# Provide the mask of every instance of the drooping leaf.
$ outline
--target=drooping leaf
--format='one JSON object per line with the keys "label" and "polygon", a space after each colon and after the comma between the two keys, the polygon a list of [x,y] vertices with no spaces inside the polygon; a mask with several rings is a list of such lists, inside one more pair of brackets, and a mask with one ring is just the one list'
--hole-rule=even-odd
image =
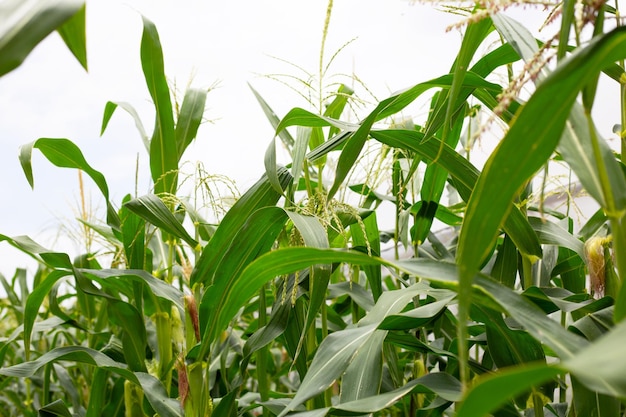
{"label": "drooping leaf", "polygon": [[57,167],[79,169],[86,173],[94,181],[105,198],[107,205],[107,222],[113,229],[118,229],[120,225],[119,216],[111,204],[109,198],[109,189],[105,178],[103,174],[91,167],[85,159],[80,149],[74,143],[67,139],[40,138],[34,142],[21,147],[19,157],[22,168],[29,183],[33,188],[34,184],[31,161],[33,148],[39,149],[48,160]]}
{"label": "drooping leaf", "polygon": [[[248,85],[252,91],[255,97],[259,103],[266,117],[272,126],[274,130],[276,130],[280,122],[279,118],[272,109],[269,105],[259,93],[249,84]],[[292,154],[292,148],[295,142],[295,141],[291,135],[287,130],[282,130],[278,135],[282,141],[287,150]]]}
{"label": "drooping leaf", "polygon": [[[78,13],[77,19],[81,18],[80,10],[84,8],[84,1],[76,0],[5,0],[0,6],[0,13],[3,17],[0,23],[0,77],[18,67],[35,47],[52,32],[60,27]],[[84,21],[84,11],[82,17]]]}
{"label": "drooping leaf", "polygon": [[86,6],[84,3],[83,6],[68,20],[60,26],[57,30],[68,48],[86,71],[88,68],[86,42]]}
{"label": "drooping leaf", "polygon": [[65,360],[92,365],[119,375],[128,380],[142,387],[147,399],[156,412],[163,417],[182,417],[179,401],[169,398],[161,382],[150,374],[141,372],[133,373],[123,364],[118,363],[99,351],[81,346],[70,346],[53,349],[34,360],[3,368],[0,368],[0,375],[19,377],[31,377],[42,367],[50,363],[61,360]]}
{"label": "drooping leaf", "polygon": [[142,218],[165,231],[183,240],[193,248],[197,250],[199,243],[193,239],[180,222],[160,198],[153,194],[148,194],[128,201],[123,206]]}
{"label": "drooping leaf", "polygon": [[117,107],[119,107],[126,111],[133,119],[146,149],[149,153],[150,147],[150,139],[136,110],[130,103],[124,102],[116,102],[108,101],[105,106],[100,134],[102,136],[107,128],[111,118]]}
{"label": "drooping leaf", "polygon": [[40,417],[49,417],[53,416],[66,417],[72,417],[71,413],[63,401],[59,399],[51,403],[47,404],[40,408],[39,408],[38,412]]}

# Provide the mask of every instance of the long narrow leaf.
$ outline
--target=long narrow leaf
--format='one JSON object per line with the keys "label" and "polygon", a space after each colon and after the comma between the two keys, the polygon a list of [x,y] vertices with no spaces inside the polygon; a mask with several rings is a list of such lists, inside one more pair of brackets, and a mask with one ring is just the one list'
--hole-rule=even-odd
{"label": "long narrow leaf", "polygon": [[[212,283],[218,266],[223,254],[229,247],[236,234],[248,219],[250,215],[260,208],[274,205],[282,195],[274,189],[265,175],[245,193],[225,215],[210,241],[203,250],[191,274],[190,281],[192,286],[197,283]],[[278,173],[282,187],[286,187],[291,181],[291,176],[286,169],[281,169]]]}
{"label": "long narrow leaf", "polygon": [[119,229],[120,223],[119,217],[116,211],[111,204],[109,198],[109,190],[104,175],[90,166],[85,159],[80,149],[74,143],[67,139],[61,139],[42,138],[21,147],[19,157],[22,168],[29,183],[33,188],[34,184],[31,161],[33,148],[39,149],[46,158],[53,164],[58,167],[80,169],[89,175],[96,184],[106,200],[107,204],[107,222],[113,229]]}
{"label": "long narrow leaf", "polygon": [[84,7],[84,1],[76,0],[5,0],[0,5],[0,14],[3,18],[0,22],[0,77],[19,66],[34,48],[53,31],[60,27]]}
{"label": "long narrow leaf", "polygon": [[170,92],[165,75],[162,48],[156,26],[148,19],[143,17],[143,33],[141,43],[141,61],[146,83],[154,104],[156,112],[155,126],[150,145],[150,166],[156,194],[167,193],[173,194],[176,192],[179,154],[176,143],[173,110],[170,96]]}
{"label": "long narrow leaf", "polygon": [[86,5],[84,4],[73,16],[57,29],[58,32],[68,48],[86,71],[88,69],[86,39]]}
{"label": "long narrow leaf", "polygon": [[180,160],[185,150],[195,138],[204,115],[207,91],[203,89],[190,89],[186,91],[175,128],[175,137],[178,153],[178,159]]}
{"label": "long narrow leaf", "polygon": [[127,201],[124,206],[145,220],[188,243],[193,249],[199,249],[198,242],[193,239],[182,225],[171,212],[159,197],[153,194],[149,194]]}

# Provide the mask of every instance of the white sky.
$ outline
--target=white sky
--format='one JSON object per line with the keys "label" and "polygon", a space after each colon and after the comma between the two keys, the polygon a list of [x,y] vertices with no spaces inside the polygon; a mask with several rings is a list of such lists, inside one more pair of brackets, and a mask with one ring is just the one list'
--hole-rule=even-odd
{"label": "white sky", "polygon": [[[280,73],[302,76],[298,69],[271,57],[278,57],[301,67],[312,74],[317,74],[321,36],[327,2],[283,0],[227,1],[185,0],[176,2],[160,0],[87,0],[87,26],[89,73],[84,71],[65,48],[58,35],[53,34],[34,51],[20,68],[0,79],[0,168],[2,173],[0,215],[0,233],[12,236],[27,234],[46,246],[53,246],[50,237],[61,222],[71,223],[78,200],[77,171],[55,168],[35,151],[33,161],[35,188],[31,190],[21,171],[17,156],[19,146],[42,137],[63,137],[74,141],[82,150],[88,162],[106,176],[114,204],[118,205],[125,194],[134,192],[135,160],[140,155],[140,194],[148,192],[149,171],[144,149],[131,117],[118,108],[104,137],[99,137],[103,109],[107,100],[131,102],[139,112],[149,133],[153,122],[153,112],[143,78],[139,56],[142,13],[156,23],[164,50],[166,74],[182,91],[190,81],[196,87],[220,86],[208,94],[206,116],[215,122],[201,126],[196,144],[191,146],[184,159],[194,162],[201,161],[208,172],[233,178],[242,192],[263,173],[263,154],[274,133],[246,83],[250,82],[266,99],[280,117],[294,106],[306,107],[306,103],[295,93],[279,83],[258,75]],[[380,101],[393,92],[444,74],[448,71],[460,45],[461,35],[458,31],[445,32],[445,28],[460,18],[424,5],[415,5],[405,0],[335,0],[326,47],[326,60],[346,42],[356,38],[338,56],[328,74],[356,74]],[[0,272],[10,278],[15,267],[27,265],[15,251],[3,242],[0,246]],[[102,208],[103,204],[96,187],[86,178],[94,206]],[[326,83],[349,80],[338,76],[327,78]],[[531,11],[523,11],[523,16],[530,18]]]}

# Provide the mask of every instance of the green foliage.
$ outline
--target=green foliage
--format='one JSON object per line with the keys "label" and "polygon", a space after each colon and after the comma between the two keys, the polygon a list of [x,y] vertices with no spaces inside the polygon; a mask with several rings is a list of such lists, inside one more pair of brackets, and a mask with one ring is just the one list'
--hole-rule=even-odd
{"label": "green foliage", "polygon": [[[179,172],[185,152],[200,129],[208,91],[189,87],[180,106],[173,104],[158,31],[146,17],[140,48],[141,64],[155,112],[155,130],[149,135],[131,103],[106,102],[101,129],[103,135],[118,106],[132,117],[149,156],[153,193],[111,201],[106,179],[69,139],[42,138],[23,146],[18,157],[30,186],[34,185],[32,154],[36,149],[53,165],[87,173],[107,202],[106,220],[81,224],[104,239],[98,254],[87,249],[73,260],[68,254],[47,249],[25,236],[0,236],[0,240],[33,258],[40,266],[34,277],[19,269],[11,279],[0,276],[7,297],[2,300],[2,340],[0,344],[0,410],[2,415],[51,416],[355,416],[371,414],[379,416],[621,416],[625,413],[626,375],[622,349],[626,339],[626,227],[626,176],[623,161],[598,134],[591,115],[599,75],[603,72],[623,84],[626,32],[621,26],[604,32],[604,14],[617,14],[610,6],[584,6],[597,37],[584,41],[572,2],[565,2],[560,34],[575,33],[576,45],[556,45],[558,61],[551,71],[541,60],[546,48],[517,21],[477,9],[467,23],[461,46],[448,74],[414,85],[379,102],[356,123],[345,121],[358,90],[335,84],[324,109],[293,108],[281,120],[258,90],[251,90],[292,159],[286,168],[278,164],[275,140],[270,141],[261,178],[238,199],[214,227],[203,220],[208,214],[190,204],[180,187]],[[39,2],[29,19],[14,19],[14,26],[0,24],[0,75],[16,67],[40,40],[55,28],[85,68],[84,4]],[[557,160],[570,168],[601,209],[576,231],[568,211],[545,207],[546,183],[537,172]],[[470,160],[475,119],[484,112],[504,126],[499,142],[481,169]],[[400,125],[395,118],[417,99],[431,104],[426,119]],[[534,66],[535,91],[523,103],[515,79]],[[393,231],[382,230],[383,203],[394,207]],[[377,156],[376,170],[358,164],[365,150]],[[514,87],[494,82],[504,69]],[[478,53],[495,39],[500,43],[482,56]],[[318,87],[323,90],[323,45]],[[519,75],[517,61],[527,63]]]}

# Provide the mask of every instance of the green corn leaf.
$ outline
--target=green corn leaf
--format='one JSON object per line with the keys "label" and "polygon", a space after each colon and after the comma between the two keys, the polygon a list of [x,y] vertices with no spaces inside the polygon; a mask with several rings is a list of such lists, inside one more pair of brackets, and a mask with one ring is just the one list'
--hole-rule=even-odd
{"label": "green corn leaf", "polygon": [[38,412],[40,417],[49,417],[53,416],[68,417],[72,417],[71,413],[63,401],[59,399],[40,408],[39,408]]}
{"label": "green corn leaf", "polygon": [[67,271],[54,270],[41,282],[36,286],[33,289],[26,301],[24,309],[24,321],[23,325],[24,337],[24,347],[26,360],[30,359],[31,340],[33,329],[41,307],[44,300],[48,295],[56,283],[61,279],[71,274],[71,272]]}
{"label": "green corn leaf", "polygon": [[[121,228],[124,250],[126,257],[126,264],[129,269],[144,269],[145,255],[145,220],[137,214],[132,212],[127,206],[123,205],[120,210],[121,224]],[[124,200],[124,203],[130,201],[130,195],[127,195]]]}
{"label": "green corn leaf", "polygon": [[501,313],[478,306],[476,306],[471,313],[473,318],[486,325],[487,348],[491,357],[498,368],[504,368],[510,366],[533,362],[545,362],[545,355],[541,345],[537,340],[521,329],[513,329],[508,326],[503,319]]}
{"label": "green corn leaf", "polygon": [[[557,150],[575,173],[585,188],[602,207],[608,207],[607,196],[605,196],[602,187],[602,182],[599,176],[599,168],[595,159],[590,130],[595,130],[595,126],[589,126],[581,105],[574,103],[558,146]],[[537,42],[529,31],[520,23],[500,13],[492,19],[500,32],[514,47],[520,56],[527,62],[531,62],[539,50]],[[607,170],[611,188],[615,193],[616,207],[626,207],[626,179],[622,173],[608,144],[603,140],[599,140],[598,143],[604,164]],[[573,6],[569,3],[565,11],[566,16],[565,20],[571,20],[573,16]],[[559,47],[559,56],[564,57],[563,46],[567,47],[567,43],[561,43]],[[561,26],[562,34],[570,29]],[[544,68],[541,75],[545,75],[549,72]],[[609,67],[612,63],[602,67],[602,71]],[[595,133],[599,138],[599,133]]]}
{"label": "green corn leaf", "polygon": [[402,387],[379,395],[366,397],[358,400],[339,404],[331,408],[333,414],[340,415],[353,415],[346,413],[341,413],[341,411],[345,412],[365,414],[373,413],[382,410],[391,406],[401,398],[411,393],[437,394],[444,399],[452,402],[461,400],[461,386],[458,380],[448,374],[441,372],[435,372],[413,380]]}
{"label": "green corn leaf", "polygon": [[[230,291],[245,300],[251,298],[262,285],[275,277],[287,274],[317,264],[340,262],[351,263],[357,265],[384,265],[427,280],[434,286],[458,291],[458,273],[457,266],[446,262],[423,259],[390,261],[368,256],[359,252],[329,249],[325,250],[313,248],[300,247],[296,248],[286,248],[266,253],[247,266]],[[578,351],[587,345],[586,340],[563,329],[558,323],[546,319],[545,313],[528,300],[506,287],[489,278],[478,274],[474,284],[474,301],[495,310],[507,312],[534,337],[544,344],[548,346],[562,358],[570,358]],[[230,309],[235,311],[242,306],[244,301],[239,304],[229,303]]]}
{"label": "green corn leaf", "polygon": [[281,184],[278,173],[279,169],[282,168],[277,165],[276,153],[276,149],[275,138],[273,138],[270,143],[265,153],[264,161],[265,171],[268,180],[274,191],[282,195],[284,190]]}
{"label": "green corn leaf", "polygon": [[575,252],[583,259],[585,259],[584,248],[583,242],[579,240],[557,224],[540,218],[531,216],[527,219],[536,232],[542,244],[548,244],[557,245],[561,247],[567,248]]}
{"label": "green corn leaf", "polygon": [[512,289],[514,288],[517,277],[518,254],[514,244],[510,237],[506,234],[502,242],[497,248],[497,252],[496,259],[492,268],[490,275],[504,285]]}
{"label": "green corn leaf", "polygon": [[101,414],[107,403],[107,382],[110,375],[108,371],[98,368],[96,368],[93,373],[91,386],[89,392],[89,402],[86,408],[86,416],[89,416]]}
{"label": "green corn leaf", "polygon": [[382,381],[383,375],[383,344],[387,332],[383,331],[377,331],[360,347],[343,373],[341,379],[342,387],[339,402],[344,403],[355,401],[377,395],[379,391]]}
{"label": "green corn leaf", "polygon": [[[215,279],[212,285],[208,287],[202,298],[199,308],[200,327],[202,340],[199,357],[203,358],[208,352],[210,346],[219,334],[235,316],[240,307],[254,295],[232,290],[238,286],[242,270],[251,262],[260,255],[270,250],[288,218],[284,210],[277,207],[264,207],[252,214],[235,235],[231,245],[219,255],[221,259],[215,270]],[[254,293],[258,293],[259,286]]]}
{"label": "green corn leaf", "polygon": [[113,324],[123,330],[122,341],[124,356],[129,367],[132,371],[147,372],[145,361],[146,357],[147,335],[143,316],[135,307],[128,303],[118,300],[108,299],[109,305],[108,316]]}
{"label": "green corn leaf", "polygon": [[296,395],[279,416],[283,416],[308,399],[321,393],[343,374],[341,402],[349,402],[359,400],[377,394],[382,376],[382,345],[387,332],[376,329],[386,317],[399,313],[417,295],[428,290],[428,286],[421,284],[416,284],[408,288],[383,293],[374,307],[364,318],[359,321],[356,328],[350,328],[336,332],[330,335],[322,342]]}
{"label": "green corn leaf", "polygon": [[276,134],[280,135],[283,130],[291,126],[318,127],[332,126],[345,131],[356,131],[359,127],[359,125],[348,123],[329,117],[324,116],[299,108],[294,108],[285,115],[276,128]]}
{"label": "green corn leaf", "polygon": [[364,344],[376,329],[376,325],[370,325],[366,326],[354,328],[331,334],[323,340],[318,349],[318,350],[300,387],[292,400],[284,410],[280,413],[278,417],[284,416],[308,399],[322,392],[332,384],[344,371],[362,344]]}
{"label": "green corn leaf", "polygon": [[0,77],[18,67],[36,46],[53,31],[61,27],[84,8],[84,1],[74,0],[65,0],[61,1],[55,0],[6,0],[0,6],[0,15],[4,16],[0,24]]}
{"label": "green corn leaf", "polygon": [[445,290],[430,290],[428,293],[429,296],[433,296],[439,292],[438,299],[434,302],[422,305],[408,311],[395,315],[390,315],[383,320],[379,326],[379,329],[388,330],[408,330],[417,328],[423,326],[443,311],[447,306],[451,304],[456,297],[455,293]]}
{"label": "green corn leaf", "polygon": [[101,128],[100,135],[103,135],[109,123],[112,116],[117,108],[119,107],[126,111],[133,119],[146,149],[149,153],[150,147],[150,139],[136,110],[132,105],[126,102],[116,102],[108,101],[105,106]]}
{"label": "green corn leaf", "polygon": [[43,247],[27,236],[21,236],[11,237],[0,234],[0,241],[5,241],[12,246],[36,260],[38,262],[47,263],[42,257],[42,255],[49,261],[54,261],[58,259],[59,263],[47,264],[51,267],[56,268],[71,268],[71,263],[66,253],[64,258],[62,254],[51,255],[55,253]]}
{"label": "green corn leaf", "polygon": [[[307,312],[304,326],[307,330],[312,326],[322,305],[326,300],[327,289],[332,270],[330,264],[319,264],[313,266],[309,272],[309,307]],[[305,245],[311,247],[325,249],[330,247],[326,231],[317,218],[310,216],[306,216],[290,211],[285,211],[301,235]],[[306,330],[300,338],[299,347],[301,347],[306,337]]]}
{"label": "green corn leaf", "polygon": [[[449,74],[430,81],[424,82],[384,100],[361,122],[357,129],[353,126],[345,126],[343,134],[339,135],[323,144],[324,152],[317,150],[314,154],[307,157],[312,160],[319,159],[326,153],[340,145],[345,144],[338,163],[336,176],[333,186],[329,192],[330,196],[334,195],[352,168],[363,146],[374,123],[392,115],[402,110],[422,94],[432,88],[449,86],[453,81],[453,75]],[[277,129],[277,134],[287,127],[294,125],[313,127],[332,126],[342,128],[336,120],[317,115],[302,109],[295,109],[289,112],[283,119]],[[481,88],[500,92],[500,87],[475,74],[467,72],[463,81],[463,87],[475,89]],[[350,134],[346,132],[355,132]]]}
{"label": "green corn leaf", "polygon": [[281,303],[274,307],[268,323],[255,332],[247,339],[243,349],[243,353],[244,357],[242,361],[241,372],[244,373],[251,358],[253,353],[266,346],[280,336],[288,327],[289,319],[292,306],[288,303]]}
{"label": "green corn leaf", "polygon": [[296,137],[296,141],[293,147],[293,153],[291,173],[293,177],[293,183],[297,185],[302,175],[304,166],[306,152],[310,141],[312,131],[310,128],[302,127],[298,127]]}
{"label": "green corn leaf", "polygon": [[186,91],[177,121],[175,131],[175,137],[178,153],[178,161],[182,158],[184,151],[195,138],[204,115],[205,106],[207,95],[207,91],[203,89],[190,89]]}
{"label": "green corn leaf", "polygon": [[381,394],[367,397],[357,400],[335,405],[335,406],[308,412],[290,413],[289,416],[308,417],[323,417],[329,415],[350,416],[375,413],[390,407],[403,397],[412,393],[435,394],[446,400],[451,402],[458,401],[461,397],[461,387],[459,381],[450,375],[442,372],[438,372],[429,374],[413,380],[401,387],[391,391]]}
{"label": "green corn leaf", "polygon": [[143,16],[143,31],[141,43],[141,61],[146,83],[155,107],[156,113],[155,127],[150,144],[150,166],[156,194],[165,193],[175,194],[177,187],[177,179],[179,155],[176,140],[172,105],[170,96],[170,92],[165,75],[163,55],[159,37],[155,24]]}
{"label": "green corn leaf", "polygon": [[623,58],[626,40],[626,32],[622,29],[617,29],[604,36],[596,39],[566,60],[540,85],[514,121],[505,137],[488,160],[469,200],[465,219],[460,236],[457,256],[463,285],[469,285],[474,275],[494,244],[501,224],[511,210],[513,198],[522,186],[546,161],[555,149],[561,136],[571,109],[578,92],[585,84],[586,79],[616,60]]}
{"label": "green corn leaf", "polygon": [[[228,248],[236,234],[248,219],[257,209],[268,206],[273,206],[279,199],[281,194],[274,189],[265,175],[247,191],[233,206],[224,217],[208,244],[204,248],[191,274],[190,281],[192,286],[198,283],[208,284],[213,282],[215,271],[224,253]],[[291,182],[291,176],[286,169],[279,169],[278,174],[283,189]]]}
{"label": "green corn leaf", "polygon": [[[437,162],[443,166],[453,178],[455,187],[463,199],[468,200],[478,178],[478,170],[464,158],[446,145],[441,146],[441,142],[434,138],[428,141],[420,143],[424,135],[416,131],[404,130],[373,130],[370,135],[375,139],[390,146],[413,151],[425,158],[433,160],[440,153]],[[538,257],[542,256],[542,250],[536,234],[526,219],[516,207],[512,207],[509,215],[504,224],[504,228],[521,252],[529,255]]]}
{"label": "green corn leaf", "polygon": [[160,198],[153,194],[149,194],[127,201],[124,206],[142,218],[170,234],[175,236],[183,240],[191,246],[195,250],[199,249],[199,244],[189,234],[180,222],[163,202]]}
{"label": "green corn leaf", "polygon": [[[335,97],[332,102],[328,105],[324,111],[323,115],[335,119],[339,119],[341,116],[347,104],[350,97],[354,94],[354,90],[342,83],[337,90]],[[328,132],[328,137],[332,137],[339,133],[340,129],[334,125]]]}
{"label": "green corn leaf", "polygon": [[495,411],[512,398],[525,392],[534,386],[554,378],[558,376],[561,371],[560,369],[543,364],[534,364],[503,370],[497,373],[482,377],[478,381],[466,395],[457,413],[457,417],[485,417],[489,416],[491,412]]}
{"label": "green corn leaf", "polygon": [[170,302],[178,308],[181,313],[184,317],[183,293],[174,286],[168,284],[162,280],[156,278],[144,270],[120,269],[76,269],[75,273],[81,274],[86,277],[90,277],[94,279],[103,287],[118,291],[121,291],[131,298],[134,294],[134,290],[133,283],[139,283],[146,286],[155,296]]}
{"label": "green corn leaf", "polygon": [[[494,30],[490,19],[482,19],[477,22],[473,22],[469,24],[463,37],[462,44],[451,71],[453,78],[452,82],[448,91],[439,95],[433,110],[433,115],[428,119],[436,118],[438,114],[444,114],[442,138],[443,142],[450,144],[451,140],[447,137],[450,132],[450,127],[454,125],[453,116],[457,113],[459,108],[472,91],[471,89],[463,88],[464,80],[467,74],[469,65],[478,48],[488,34]],[[429,119],[427,123],[427,128],[425,135],[426,141],[439,130],[438,124],[432,124]]]}
{"label": "green corn leaf", "polygon": [[623,359],[623,345],[626,338],[626,322],[621,320],[611,331],[580,351],[573,357],[563,362],[562,366],[569,370],[579,381],[592,390],[609,396],[622,398],[626,396],[626,363]]}
{"label": "green corn leaf", "polygon": [[[361,219],[361,222],[354,223],[349,226],[352,239],[354,245],[367,249],[368,247],[373,255],[380,255],[381,250],[380,233],[378,227],[376,212],[372,212],[371,214]],[[374,266],[368,265],[363,267],[365,273],[372,293],[373,299],[376,300],[382,295],[382,278],[381,269]]]}
{"label": "green corn leaf", "polygon": [[[280,123],[280,119],[275,113],[269,105],[259,93],[249,84],[248,85],[252,91],[255,97],[259,103],[266,117],[272,126],[275,131]],[[289,152],[292,153],[292,148],[294,145],[295,141],[291,135],[288,131],[283,129],[278,135]]]}
{"label": "green corn leaf", "polygon": [[94,181],[105,198],[107,205],[107,222],[113,229],[119,229],[120,221],[116,211],[110,203],[108,186],[104,175],[90,166],[85,159],[81,151],[74,143],[67,139],[40,138],[34,142],[21,147],[19,157],[22,168],[27,179],[32,188],[34,184],[31,161],[33,148],[39,149],[48,160],[57,167],[79,169],[86,173]]}
{"label": "green corn leaf", "polygon": [[88,68],[86,42],[86,6],[84,3],[83,6],[68,20],[60,26],[57,30],[68,48],[86,71]]}
{"label": "green corn leaf", "polygon": [[124,365],[113,360],[106,355],[96,350],[81,346],[67,346],[53,349],[45,353],[33,361],[22,363],[8,367],[0,368],[0,375],[26,378],[31,377],[42,367],[53,362],[64,360],[91,365],[118,375],[135,384],[141,386],[148,401],[155,411],[162,417],[182,417],[182,412],[179,403],[176,399],[169,398],[161,382],[150,374],[139,372],[133,373]]}
{"label": "green corn leaf", "polygon": [[571,377],[571,383],[572,393],[571,412],[578,416],[620,417],[621,402],[619,398],[600,394],[589,389],[574,377]]}

